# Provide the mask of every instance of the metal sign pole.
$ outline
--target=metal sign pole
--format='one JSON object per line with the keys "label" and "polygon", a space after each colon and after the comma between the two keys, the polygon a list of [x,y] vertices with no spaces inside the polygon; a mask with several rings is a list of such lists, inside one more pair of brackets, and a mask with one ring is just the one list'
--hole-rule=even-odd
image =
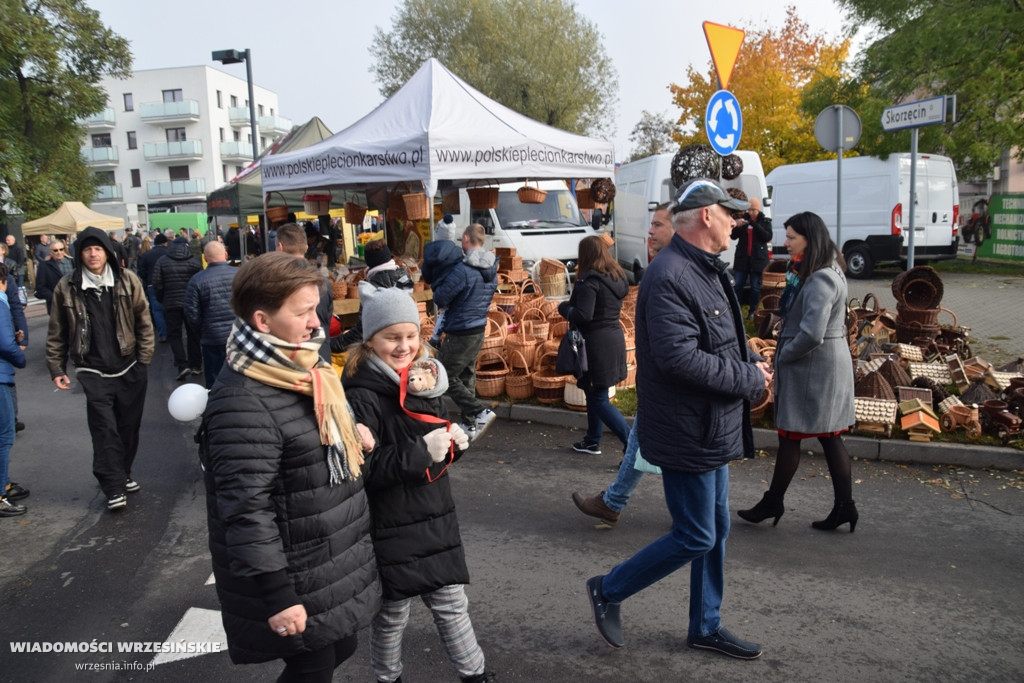
{"label": "metal sign pole", "polygon": [[842,177],[843,141],[843,105],[833,105],[836,113],[837,127],[837,195],[836,218],[836,244],[841,246],[843,244],[841,236],[842,210]]}
{"label": "metal sign pole", "polygon": [[911,153],[910,157],[911,161],[910,182],[909,233],[907,263],[907,270],[914,268],[915,228],[915,207],[917,202],[916,189],[916,160],[918,148],[918,127],[911,128]]}

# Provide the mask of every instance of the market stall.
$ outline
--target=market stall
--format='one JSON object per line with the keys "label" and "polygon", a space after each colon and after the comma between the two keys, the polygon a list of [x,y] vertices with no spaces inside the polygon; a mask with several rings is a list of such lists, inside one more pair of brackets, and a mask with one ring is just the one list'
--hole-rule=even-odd
{"label": "market stall", "polygon": [[65,202],[54,212],[41,218],[21,224],[22,232],[25,236],[49,234],[62,235],[76,233],[87,227],[96,227],[105,231],[120,230],[125,227],[124,219],[99,213],[86,206],[81,202]]}

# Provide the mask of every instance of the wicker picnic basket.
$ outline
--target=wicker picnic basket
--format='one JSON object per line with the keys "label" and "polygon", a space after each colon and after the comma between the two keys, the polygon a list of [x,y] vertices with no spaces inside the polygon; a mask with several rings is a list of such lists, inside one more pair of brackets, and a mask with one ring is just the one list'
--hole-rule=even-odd
{"label": "wicker picnic basket", "polygon": [[521,203],[530,204],[540,204],[544,202],[547,194],[546,190],[541,190],[536,180],[533,181],[534,185],[532,186],[528,183],[532,182],[528,178],[524,185],[517,190],[517,195]]}
{"label": "wicker picnic basket", "polygon": [[525,314],[530,310],[539,307],[547,300],[539,284],[532,280],[527,279],[523,281],[520,290],[520,296],[514,308],[513,317],[517,320],[523,320]]}
{"label": "wicker picnic basket", "polygon": [[497,288],[492,300],[492,303],[511,316],[514,311],[520,295],[520,289],[518,285],[509,279],[507,275],[498,272],[498,283]]}
{"label": "wicker picnic basket", "polygon": [[555,365],[557,353],[548,353],[537,361],[537,369],[533,374],[532,380],[535,394],[540,403],[550,404],[559,402],[564,400],[564,390],[568,376],[558,374]]}
{"label": "wicker picnic basket", "polygon": [[897,302],[909,307],[919,309],[933,309],[939,307],[944,292],[944,288],[940,277],[936,271],[929,266],[917,266],[899,274],[894,279],[891,286],[892,292]]}
{"label": "wicker picnic basket", "polygon": [[473,181],[467,188],[467,192],[472,209],[490,209],[497,208],[498,202],[498,187],[487,186],[488,181]]}
{"label": "wicker picnic basket", "polygon": [[534,386],[532,380],[533,374],[529,368],[523,368],[525,361],[521,355],[516,352],[520,358],[512,357],[509,374],[505,377],[505,391],[508,396],[513,399],[524,399],[534,395]]}
{"label": "wicker picnic basket", "polygon": [[762,273],[762,280],[761,291],[785,288],[786,273],[789,263],[786,259],[777,258],[772,260],[765,268]]}
{"label": "wicker picnic basket", "polygon": [[489,316],[485,328],[485,334],[483,342],[481,346],[481,353],[488,351],[493,351],[502,352],[504,348],[507,331],[507,327],[501,324]]}
{"label": "wicker picnic basket", "polygon": [[595,203],[591,193],[589,180],[578,180],[575,187],[576,193],[577,204],[580,209],[591,209],[595,208]]}
{"label": "wicker picnic basket", "polygon": [[478,357],[476,365],[476,392],[479,396],[487,398],[498,396],[505,392],[506,378],[510,370],[508,363],[500,351],[482,351]]}
{"label": "wicker picnic basket", "polygon": [[337,300],[347,298],[348,283],[343,280],[331,280],[332,287],[333,299]]}
{"label": "wicker picnic basket", "polygon": [[541,343],[548,339],[550,328],[550,324],[539,306],[529,309],[524,313],[521,324],[530,323],[532,333],[535,338]]}
{"label": "wicker picnic basket", "polygon": [[522,323],[516,332],[510,334],[506,337],[504,346],[506,355],[510,360],[510,364],[513,370],[520,368],[526,370],[533,368],[536,357],[536,349],[539,344],[537,339],[532,335],[532,331],[528,331],[529,323]]}
{"label": "wicker picnic basket", "polygon": [[400,196],[404,204],[406,216],[408,220],[425,220],[430,218],[431,214],[431,198],[426,195],[425,192],[413,192],[411,188],[407,186],[407,191]]}
{"label": "wicker picnic basket", "polygon": [[585,412],[587,408],[586,400],[586,396],[583,390],[579,389],[575,378],[567,375],[563,392],[563,400],[567,408],[576,411]]}
{"label": "wicker picnic basket", "polygon": [[344,202],[344,215],[347,222],[354,225],[362,225],[368,208],[353,202]]}
{"label": "wicker picnic basket", "polygon": [[284,222],[288,220],[288,216],[290,212],[285,196],[279,192],[268,192],[266,195],[266,201],[269,202],[271,195],[276,194],[280,196],[284,202],[284,206],[279,206],[267,207],[265,213],[267,220],[273,223]]}

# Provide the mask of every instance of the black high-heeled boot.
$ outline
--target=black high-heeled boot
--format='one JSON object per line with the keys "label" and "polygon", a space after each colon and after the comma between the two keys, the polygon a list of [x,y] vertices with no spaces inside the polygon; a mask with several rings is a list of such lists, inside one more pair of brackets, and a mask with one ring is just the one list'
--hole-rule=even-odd
{"label": "black high-heeled boot", "polygon": [[778,522],[785,510],[782,498],[775,497],[770,492],[766,492],[761,500],[752,508],[745,510],[738,510],[737,513],[742,519],[752,523],[759,523],[770,517],[774,517],[773,526],[777,526]]}
{"label": "black high-heeled boot", "polygon": [[837,501],[826,519],[812,522],[812,527],[821,530],[834,530],[839,526],[846,523],[850,523],[850,533],[854,533],[859,517],[859,515],[853,500],[841,502]]}

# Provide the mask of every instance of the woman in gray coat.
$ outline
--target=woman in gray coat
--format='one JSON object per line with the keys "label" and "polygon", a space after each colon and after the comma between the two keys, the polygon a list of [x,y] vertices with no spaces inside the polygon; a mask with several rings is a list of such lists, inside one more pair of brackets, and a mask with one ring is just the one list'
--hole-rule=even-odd
{"label": "woman in gray coat", "polygon": [[775,469],[769,490],[754,508],[737,511],[740,517],[755,524],[773,516],[775,525],[784,512],[783,497],[800,463],[800,443],[803,438],[817,438],[824,450],[834,490],[835,505],[826,519],[811,523],[815,529],[832,530],[848,522],[852,534],[858,521],[858,513],[852,499],[850,458],[841,437],[854,422],[854,377],[850,351],[846,336],[847,284],[843,272],[845,264],[822,219],[814,213],[803,212],[786,221],[786,247],[792,259],[780,305],[783,322],[775,357],[776,426],[779,433],[779,445]]}

